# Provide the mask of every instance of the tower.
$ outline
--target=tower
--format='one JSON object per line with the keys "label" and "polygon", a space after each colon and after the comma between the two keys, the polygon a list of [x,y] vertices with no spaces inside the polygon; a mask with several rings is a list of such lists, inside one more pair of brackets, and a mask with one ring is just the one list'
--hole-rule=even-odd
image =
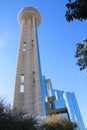
{"label": "tower", "polygon": [[31,7],[26,7],[22,9],[19,14],[19,22],[21,25],[21,30],[19,44],[18,53],[16,69],[15,83],[14,88],[13,104],[12,107],[13,109],[16,108],[19,110],[26,110],[24,111],[31,113],[29,112],[41,114],[43,113],[42,106],[41,88],[42,82],[41,83],[42,78],[40,65],[39,50],[38,45],[37,32],[37,28],[39,25],[41,21],[41,18],[39,13],[35,8]]}

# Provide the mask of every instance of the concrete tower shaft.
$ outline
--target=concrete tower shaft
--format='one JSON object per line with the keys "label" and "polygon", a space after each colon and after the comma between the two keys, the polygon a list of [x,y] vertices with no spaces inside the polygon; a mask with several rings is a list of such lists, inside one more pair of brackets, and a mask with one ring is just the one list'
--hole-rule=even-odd
{"label": "concrete tower shaft", "polygon": [[39,50],[37,36],[37,27],[40,23],[41,20],[39,12],[34,8],[32,7],[25,7],[24,9],[20,11],[19,16],[19,22],[21,25],[21,31],[19,44],[18,53],[17,61],[16,72],[15,82],[14,89],[13,106],[13,110],[15,107],[19,110],[24,110],[30,113],[30,112],[35,113],[42,114],[42,106],[41,89],[41,82],[40,80],[42,76],[41,74],[40,63],[39,54]]}

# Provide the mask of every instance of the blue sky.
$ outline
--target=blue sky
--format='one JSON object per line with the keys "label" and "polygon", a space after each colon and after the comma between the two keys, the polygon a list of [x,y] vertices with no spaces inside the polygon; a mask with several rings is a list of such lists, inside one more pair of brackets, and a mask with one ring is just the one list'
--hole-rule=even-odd
{"label": "blue sky", "polygon": [[87,69],[82,71],[80,71],[78,66],[74,65],[76,64],[76,60],[74,56],[75,51],[77,42],[82,42],[85,37],[86,39],[87,35],[87,21],[79,22],[81,21],[76,21],[76,20],[70,23],[67,22],[65,18],[65,13],[66,9],[65,4],[66,4],[68,0],[18,0],[14,1],[10,0],[0,0],[0,83],[0,96],[2,97],[6,97],[6,102],[11,102],[12,98],[14,82],[16,66],[16,62],[18,46],[20,34],[20,26],[18,22],[18,11],[25,6],[33,6],[37,8],[41,15],[41,23],[39,27],[38,28],[38,37],[40,53],[42,72],[46,77],[46,78],[50,78],[52,82],[53,88],[57,89],[71,92],[75,92],[76,97],[78,102],[81,113],[86,126],[87,128],[87,77]]}

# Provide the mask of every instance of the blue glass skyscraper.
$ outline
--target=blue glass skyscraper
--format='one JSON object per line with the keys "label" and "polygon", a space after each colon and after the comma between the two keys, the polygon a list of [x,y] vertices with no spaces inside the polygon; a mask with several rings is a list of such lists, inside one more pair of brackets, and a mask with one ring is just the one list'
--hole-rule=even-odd
{"label": "blue glass skyscraper", "polygon": [[[48,85],[47,88],[48,92],[48,96],[44,97],[48,99],[48,100],[50,99],[54,99],[50,101],[47,101],[46,103],[47,111],[46,111],[48,115],[50,113],[51,115],[54,111],[55,112],[66,118],[69,118],[72,122],[77,124],[77,128],[75,129],[80,130],[86,130],[85,127],[82,117],[77,101],[74,93],[61,91],[59,90],[54,90],[52,87],[52,85],[50,79],[49,81],[50,83],[48,84],[51,84],[51,87],[50,85],[48,89]],[[49,104],[52,104],[53,102],[53,107],[52,109],[52,105]]]}
{"label": "blue glass skyscraper", "polygon": [[81,114],[77,101],[74,93],[66,92],[65,92],[63,96],[65,101],[65,103],[69,113],[71,121],[77,123],[78,125],[78,129],[81,130],[86,130],[84,124]]}

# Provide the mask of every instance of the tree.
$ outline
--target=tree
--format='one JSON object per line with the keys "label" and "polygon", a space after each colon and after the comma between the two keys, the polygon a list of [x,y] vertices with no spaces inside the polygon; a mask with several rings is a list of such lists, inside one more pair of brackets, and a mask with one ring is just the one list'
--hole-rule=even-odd
{"label": "tree", "polygon": [[68,22],[75,20],[73,19],[82,20],[80,21],[85,20],[87,19],[87,0],[68,0],[68,3],[66,5],[67,8],[65,16],[67,21],[70,21]]}
{"label": "tree", "polygon": [[76,49],[75,56],[77,59],[77,63],[76,63],[80,68],[80,70],[82,70],[86,68],[87,66],[87,39],[85,39],[85,41],[84,39],[82,43],[77,43],[76,45]]}
{"label": "tree", "polygon": [[35,126],[37,123],[37,121],[34,116],[28,114],[23,112],[19,112],[15,109],[13,112],[11,109],[7,109],[4,105],[2,101],[0,104],[0,130],[36,130],[36,126]]}
{"label": "tree", "polygon": [[65,118],[54,115],[47,117],[43,122],[43,128],[45,128],[47,130],[75,130],[73,129],[77,126],[75,125],[69,120]]}
{"label": "tree", "polygon": [[[66,5],[67,8],[65,16],[67,21],[70,22],[74,20],[75,19],[82,21],[82,20],[86,20],[87,18],[87,0],[68,0],[68,3]],[[75,58],[77,58],[77,63],[76,63],[80,68],[80,70],[82,70],[86,68],[87,66],[87,39],[86,39],[81,43],[77,43],[76,46]]]}

